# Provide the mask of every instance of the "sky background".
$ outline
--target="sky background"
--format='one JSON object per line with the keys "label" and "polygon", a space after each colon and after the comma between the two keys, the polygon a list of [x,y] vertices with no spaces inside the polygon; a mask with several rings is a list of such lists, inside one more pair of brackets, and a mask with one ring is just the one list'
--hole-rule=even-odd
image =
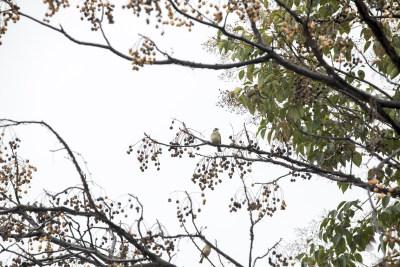
{"label": "sky background", "polygon": [[[190,181],[197,159],[172,160],[165,152],[162,156],[160,172],[152,168],[142,174],[134,155],[127,155],[128,146],[142,139],[144,131],[160,141],[169,142],[176,132],[168,130],[173,117],[208,137],[214,127],[220,128],[223,143],[227,143],[229,135],[242,129],[245,117],[230,113],[216,105],[219,99],[219,89],[233,89],[240,84],[219,79],[220,71],[194,69],[176,66],[149,66],[133,72],[130,62],[102,49],[82,46],[71,42],[62,35],[22,17],[20,22],[9,27],[0,47],[0,98],[1,102],[0,117],[15,120],[42,120],[49,124],[60,134],[73,150],[78,152],[85,158],[93,182],[102,188],[110,198],[117,200],[129,193],[138,196],[144,206],[145,220],[151,226],[157,218],[168,228],[171,234],[180,232],[175,205],[168,203],[167,198],[177,196],[176,192],[188,191],[200,201],[199,188]],[[323,211],[335,208],[341,200],[366,199],[366,193],[358,189],[351,190],[350,194],[343,195],[336,185],[316,176],[310,181],[289,182],[289,178],[280,183],[287,206],[286,211],[279,211],[271,218],[266,218],[256,229],[256,255],[265,251],[282,237],[287,241],[295,238],[294,227],[306,227],[308,222],[318,217]],[[139,19],[133,19],[128,11],[118,11],[115,16],[116,24],[104,27],[112,46],[126,54],[129,48],[135,47],[139,33],[148,35],[163,49],[182,59],[206,62],[217,62],[218,58],[203,51],[201,44],[217,33],[198,24],[190,34],[186,29],[166,28],[163,38],[153,25],[147,26]],[[68,186],[80,184],[80,180],[63,152],[49,152],[61,146],[46,128],[36,126],[25,126],[12,129],[22,141],[20,152],[38,168],[33,180],[32,199],[43,198],[43,188],[56,192]],[[229,214],[230,199],[242,186],[236,175],[229,183],[224,183],[208,194],[207,204],[198,220],[198,225],[207,227],[204,233],[209,240],[217,240],[220,247],[242,264],[247,264],[249,236],[248,231],[248,217],[244,211],[234,214]],[[76,7],[52,19],[52,25],[57,26],[61,24],[66,31],[78,40],[103,42],[100,32],[91,33],[89,23],[80,21]],[[200,256],[190,241],[180,241],[180,252],[173,262],[180,266],[196,266]],[[246,179],[273,180],[286,171],[269,164],[262,164]],[[45,11],[39,1],[24,1],[20,10],[41,19]],[[215,252],[210,258],[218,261]],[[257,127],[247,126],[255,132]]]}

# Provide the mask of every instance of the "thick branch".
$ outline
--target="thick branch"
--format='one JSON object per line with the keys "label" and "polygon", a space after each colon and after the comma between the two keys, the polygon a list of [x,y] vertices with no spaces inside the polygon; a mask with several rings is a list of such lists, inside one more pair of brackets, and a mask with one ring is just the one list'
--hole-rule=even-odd
{"label": "thick branch", "polygon": [[[184,16],[192,20],[219,30],[226,36],[243,42],[261,50],[268,54],[264,57],[242,62],[227,64],[203,64],[171,58],[164,60],[152,62],[155,64],[161,65],[170,64],[176,64],[189,67],[196,68],[221,69],[226,69],[240,67],[250,64],[261,63],[267,61],[268,59],[272,59],[285,68],[296,73],[317,81],[322,82],[344,93],[362,101],[369,103],[371,98],[378,103],[384,108],[393,108],[400,109],[400,102],[380,99],[376,98],[369,94],[343,81],[338,81],[335,77],[312,71],[284,59],[273,51],[271,47],[253,42],[243,37],[228,32],[225,28],[213,23],[203,21],[188,14],[183,12],[171,1],[170,2],[175,10]],[[62,27],[59,29],[34,18],[24,13],[19,12],[20,15],[58,32],[61,33],[73,42],[78,44],[96,47],[106,49],[123,58],[131,62],[132,58],[118,51],[111,46],[95,43],[80,41],[74,38],[66,32]],[[400,133],[400,128],[393,124],[392,126]]]}
{"label": "thick branch", "polygon": [[361,0],[354,0],[355,3],[360,14],[361,14],[362,18],[367,24],[373,33],[375,37],[380,43],[384,49],[394,65],[395,65],[398,71],[400,72],[400,59],[396,52],[394,47],[392,46],[385,33],[383,29],[379,24],[378,21],[371,16],[367,5]]}
{"label": "thick branch", "polygon": [[[367,183],[363,181],[351,174],[344,173],[340,171],[328,170],[314,164],[296,159],[277,153],[272,153],[261,149],[257,149],[253,147],[242,145],[231,144],[229,145],[221,144],[218,146],[230,149],[235,149],[242,152],[250,153],[254,153],[257,157],[244,156],[240,153],[232,152],[232,155],[216,155],[214,156],[198,155],[212,159],[219,158],[227,158],[240,159],[246,161],[270,163],[281,166],[294,171],[313,173],[326,178],[332,181],[347,183],[352,184],[363,189],[369,189],[371,192],[375,187],[370,187]],[[199,145],[192,145],[193,147],[207,145],[213,146],[213,144],[208,141],[198,137],[186,130],[181,130],[199,141]],[[150,140],[154,143],[160,145],[172,148],[177,147],[182,147],[178,144],[176,145],[166,144],[146,136]],[[395,190],[392,194],[394,198],[400,196],[400,190]],[[385,188],[379,189],[378,187],[379,192],[387,193],[387,189]],[[279,161],[275,158],[281,159]]]}
{"label": "thick branch", "polygon": [[378,119],[388,123],[400,136],[400,126],[390,118],[390,116],[382,109],[385,107],[390,107],[387,105],[391,105],[395,104],[395,106],[391,106],[391,108],[400,108],[400,102],[397,101],[385,100],[377,98],[366,92],[355,87],[348,83],[341,77],[335,72],[334,68],[328,65],[324,59],[323,56],[311,34],[308,27],[307,20],[303,21],[294,11],[287,7],[284,3],[279,0],[275,0],[277,4],[286,10],[298,23],[302,25],[305,36],[307,41],[306,42],[313,52],[319,63],[326,71],[331,79],[325,83],[329,85],[333,88],[349,97],[353,101],[360,106],[366,111],[368,112],[368,108],[365,103],[376,103],[378,115],[382,116]]}
{"label": "thick branch", "polygon": [[267,62],[271,57],[270,55],[266,55],[261,57],[245,61],[238,62],[226,64],[208,64],[182,60],[174,58],[170,56],[169,55],[167,60],[155,61],[150,64],[157,65],[163,65],[174,64],[183,66],[188,67],[197,68],[201,68],[217,70],[226,69],[237,68],[253,64],[257,64]]}

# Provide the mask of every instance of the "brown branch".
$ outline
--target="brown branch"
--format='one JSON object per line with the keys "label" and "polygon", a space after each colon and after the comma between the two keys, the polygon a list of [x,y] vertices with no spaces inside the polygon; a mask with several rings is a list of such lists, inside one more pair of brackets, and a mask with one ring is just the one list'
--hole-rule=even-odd
{"label": "brown branch", "polygon": [[[379,71],[370,64],[364,53],[360,52],[358,53],[363,57],[364,61],[370,69],[376,73],[384,78],[389,83],[396,86],[400,86],[400,84],[391,80],[388,76]],[[357,51],[360,51],[357,46],[358,45],[353,42],[352,42],[355,47],[356,47]]]}
{"label": "brown branch", "polygon": [[252,211],[250,207],[250,203],[251,203],[248,193],[246,185],[244,179],[241,179],[243,185],[245,196],[247,201],[248,211],[250,222],[250,227],[249,232],[250,238],[249,257],[249,267],[251,267],[252,259],[253,248],[254,242],[254,227],[257,222],[254,221]]}
{"label": "brown branch", "polygon": [[57,28],[49,24],[43,22],[24,13],[18,10],[18,14],[44,26],[58,32],[62,34],[66,37],[73,42],[78,44],[80,45],[91,46],[100,48],[108,50],[117,55],[123,58],[131,61],[133,59],[132,58],[118,51],[111,46],[109,45],[105,45],[96,43],[81,41],[74,38],[70,35],[63,29],[61,25],[60,24],[60,29]]}
{"label": "brown branch", "polygon": [[[201,232],[198,228],[195,222],[195,217],[193,213],[193,202],[188,192],[186,191],[185,191],[188,201],[189,199],[190,208],[189,212],[191,217],[191,221],[196,231],[197,235],[200,239],[205,239]],[[189,231],[188,230],[184,222],[182,225],[185,231],[189,236],[190,238],[190,239],[197,249],[201,254],[199,255],[202,255],[202,250],[197,244],[194,239],[194,236],[189,235]],[[204,256],[213,267],[217,267],[215,265],[207,255],[204,255]]]}
{"label": "brown branch", "polygon": [[236,261],[231,257],[222,251],[217,247],[207,240],[204,236],[200,236],[201,239],[207,244],[215,251],[219,254],[221,255],[233,264],[238,267],[245,267]]}
{"label": "brown branch", "polygon": [[[239,156],[236,154],[231,156],[225,155],[209,157],[210,158],[220,158],[225,157],[240,158],[244,160],[264,162],[267,162],[282,166],[290,169],[298,171],[299,170],[290,164],[293,164],[302,168],[307,168],[314,173],[321,175],[331,175],[330,180],[344,182],[356,182],[360,181],[352,175],[346,174],[339,171],[331,171],[323,169],[317,166],[310,163],[304,162],[291,158],[288,156],[284,156],[277,153],[273,153],[260,149],[256,149],[252,147],[251,152],[256,154],[259,158],[250,158]],[[236,149],[240,151],[249,152],[249,146],[242,146],[233,144],[227,145],[222,144],[218,145],[225,148]],[[208,141],[198,137],[188,132],[186,133],[190,135],[202,143],[201,145],[205,145],[216,146]],[[168,147],[180,147],[180,145],[172,145],[163,143],[151,138],[147,136],[151,141],[157,144]],[[274,156],[275,157],[283,160],[289,163],[274,160]]]}
{"label": "brown branch", "polygon": [[[371,191],[376,187],[370,186],[365,182],[351,174],[344,173],[340,171],[328,170],[321,167],[305,161],[301,161],[278,153],[273,153],[260,149],[244,145],[242,146],[234,144],[226,145],[222,144],[219,146],[236,150],[240,153],[232,152],[232,155],[215,155],[213,156],[203,155],[196,153],[196,155],[210,159],[224,158],[224,159],[228,158],[239,159],[246,161],[270,163],[284,167],[297,172],[310,172],[333,181],[352,184],[363,189],[368,189]],[[198,141],[203,145],[207,145],[214,146],[210,142],[192,134],[188,131],[181,130]],[[147,136],[151,142],[162,146],[171,147],[171,145],[160,142]],[[249,157],[242,155],[242,152],[250,152],[256,154],[257,157]],[[400,190],[395,189],[392,193],[392,197],[400,197]],[[378,188],[379,192],[387,193],[389,189],[383,188]],[[179,143],[172,146],[175,147],[180,147]],[[280,160],[273,159],[275,158],[280,159]]]}
{"label": "brown branch", "polygon": [[[236,261],[231,257],[225,253],[215,245],[214,245],[208,240],[205,237],[198,228],[194,220],[195,220],[193,212],[192,213],[193,207],[193,202],[188,192],[185,191],[186,196],[189,201],[190,206],[190,210],[191,220],[194,227],[196,231],[197,235],[190,235],[187,229],[185,224],[183,224],[183,227],[191,240],[199,251],[201,252],[202,250],[195,242],[193,238],[196,237],[200,238],[203,242],[207,244],[219,255],[220,255],[238,267],[245,267]],[[215,266],[208,257],[209,256],[205,256],[206,259],[214,266]]]}
{"label": "brown branch", "polygon": [[84,191],[88,199],[90,207],[96,211],[97,211],[97,209],[93,199],[92,198],[86,179],[86,177],[75,157],[72,151],[64,140],[51,126],[46,123],[42,121],[16,121],[12,120],[0,119],[0,123],[2,121],[10,123],[11,124],[2,125],[2,127],[22,125],[31,124],[37,124],[45,127],[53,133],[56,137],[59,142],[63,145],[66,150],[68,155],[71,159],[75,168],[77,171],[79,175],[84,188]]}
{"label": "brown branch", "polygon": [[272,250],[278,246],[278,245],[282,240],[282,238],[280,238],[279,241],[278,241],[270,248],[269,248],[265,254],[261,256],[259,256],[255,259],[253,263],[253,267],[257,266],[256,265],[257,260],[261,259],[267,256],[270,252]]}
{"label": "brown branch", "polygon": [[392,96],[391,96],[382,89],[377,86],[374,84],[366,80],[351,74],[348,72],[346,72],[337,68],[334,68],[335,70],[336,71],[354,79],[358,80],[367,84],[374,88],[387,97],[388,99],[393,100]]}
{"label": "brown branch", "polygon": [[35,213],[42,212],[62,212],[67,213],[73,215],[87,217],[94,217],[97,215],[93,212],[85,212],[79,211],[65,207],[61,206],[57,207],[48,207],[38,206],[22,205],[18,205],[10,208],[0,208],[0,215],[11,214],[18,214],[21,212],[37,212]]}
{"label": "brown branch", "polygon": [[[363,91],[348,84],[341,79],[337,80],[333,77],[312,71],[284,59],[273,51],[271,47],[265,46],[258,44],[240,36],[227,32],[225,28],[214,23],[206,22],[181,11],[172,1],[169,1],[176,11],[182,15],[194,21],[214,28],[221,31],[226,36],[243,42],[261,50],[268,54],[264,57],[247,61],[229,64],[205,64],[170,58],[166,60],[156,61],[152,63],[157,65],[174,64],[195,68],[222,69],[236,68],[250,64],[261,63],[266,61],[272,59],[285,68],[299,74],[319,82],[323,82],[332,87],[348,95],[353,98],[368,102],[372,98],[383,107],[400,109],[400,102],[387,100],[378,99]],[[32,20],[44,26],[63,34],[65,36],[70,40],[78,44],[96,47],[105,49],[127,60],[132,60],[132,58],[118,51],[111,46],[95,43],[80,41],[74,38],[70,35],[60,26],[60,29],[36,19],[24,13],[19,11],[20,15]],[[395,125],[392,126],[400,133],[400,128]],[[278,0],[276,0],[278,4],[282,3]],[[289,12],[295,13],[288,9]],[[296,14],[297,18],[301,20]]]}
{"label": "brown branch", "polygon": [[[364,149],[368,149],[365,146],[358,142],[348,137],[334,137],[318,135],[307,132],[301,129],[297,124],[292,121],[292,122],[298,131],[304,135],[307,136],[313,137],[317,139],[333,140],[338,141],[348,141],[353,144],[358,146]],[[389,162],[387,162],[387,164],[394,168],[399,169],[400,167],[398,162],[393,162],[395,163]],[[384,160],[380,155],[375,152],[371,152],[371,154],[379,160]]]}
{"label": "brown branch", "polygon": [[348,137],[335,137],[318,135],[307,132],[301,129],[299,125],[298,125],[293,121],[291,121],[297,130],[304,135],[312,137],[318,139],[332,140],[339,141],[348,141],[354,144],[359,144],[357,143]]}
{"label": "brown branch", "polygon": [[[355,87],[348,83],[341,77],[335,72],[334,68],[327,64],[322,55],[317,45],[310,32],[308,27],[307,20],[303,21],[296,13],[279,0],[275,0],[279,6],[283,8],[299,23],[303,26],[303,31],[307,39],[306,44],[310,47],[318,61],[321,66],[325,69],[329,76],[332,80],[327,84],[349,97],[353,101],[360,106],[368,113],[369,109],[366,105],[366,103],[377,103],[376,106],[378,106],[377,113],[382,116],[378,119],[388,123],[400,136],[400,126],[390,118],[390,117],[383,109],[383,107],[389,107],[388,105],[392,108],[400,108],[400,102],[398,101],[385,100],[377,98]],[[393,104],[396,106],[391,106]]]}
{"label": "brown branch", "polygon": [[397,54],[394,47],[392,46],[383,29],[376,19],[373,18],[370,14],[370,10],[369,10],[367,5],[361,0],[354,0],[355,3],[359,12],[360,13],[362,18],[367,24],[373,33],[376,39],[377,39],[384,49],[394,65],[395,65],[398,71],[400,72],[400,58]]}
{"label": "brown branch", "polygon": [[[36,124],[44,126],[52,132],[56,137],[63,145],[72,161],[81,179],[84,189],[85,194],[88,199],[89,205],[95,212],[87,212],[71,211],[72,215],[73,214],[84,216],[92,216],[103,222],[109,226],[116,233],[127,240],[139,250],[141,251],[141,253],[151,261],[157,263],[161,266],[174,267],[175,265],[165,261],[157,255],[138,242],[132,235],[119,226],[114,223],[106,217],[107,216],[98,210],[92,197],[85,176],[78,163],[73,153],[69,147],[66,143],[56,131],[50,127],[47,123],[38,121],[16,121],[12,120],[0,119],[0,122],[6,122],[6,125],[0,125],[2,127],[14,126],[32,124]],[[5,209],[0,210],[0,214],[4,214],[7,212],[14,210],[14,212],[26,209],[26,207],[20,205],[10,209],[4,210]],[[28,207],[28,210],[40,209],[42,207]],[[67,211],[68,209],[64,207],[60,207],[58,211]],[[57,212],[57,208],[45,208],[48,210],[53,210]]]}
{"label": "brown branch", "polygon": [[384,164],[386,163],[394,157],[400,153],[400,148],[397,149],[391,154],[380,162],[378,166],[376,168],[377,170],[381,170]]}
{"label": "brown branch", "polygon": [[244,3],[245,9],[249,19],[252,30],[257,39],[262,46],[267,47],[269,47],[268,46],[263,39],[261,34],[257,28],[256,24],[253,20],[253,16],[250,15],[248,9],[248,5],[246,1],[242,2]]}
{"label": "brown branch", "polygon": [[[27,261],[31,261],[38,265],[39,266],[45,266],[42,263],[33,257],[27,257],[28,253],[21,254],[14,250],[10,250],[8,246],[6,249],[3,245],[0,244],[0,247],[2,247],[2,251],[1,249],[0,254],[4,252],[5,251],[9,252],[27,260]],[[23,251],[25,252],[24,249]]]}
{"label": "brown branch", "polygon": [[[265,62],[269,60],[270,56],[266,55],[258,58],[246,61],[227,64],[210,64],[200,63],[174,58],[168,55],[166,55],[169,59],[151,62],[152,65],[167,65],[174,64],[183,66],[187,67],[200,68],[212,69],[216,70],[236,68],[252,64],[257,64]],[[70,40],[75,43],[82,45],[96,47],[108,50],[117,55],[127,60],[132,61],[132,57],[126,55],[120,52],[111,46],[109,41],[106,36],[100,23],[100,29],[105,40],[107,45],[89,42],[81,41],[76,39],[66,32],[60,25],[60,29],[36,19],[24,13],[19,12],[20,15],[32,20],[42,25],[58,32],[62,34]]]}
{"label": "brown branch", "polygon": [[150,64],[157,65],[163,65],[174,64],[187,67],[197,68],[210,69],[217,70],[228,69],[237,68],[253,64],[257,64],[266,62],[271,59],[271,55],[266,55],[261,57],[249,60],[239,62],[223,64],[208,64],[189,61],[177,59],[167,55],[168,59],[167,60],[155,61]]}

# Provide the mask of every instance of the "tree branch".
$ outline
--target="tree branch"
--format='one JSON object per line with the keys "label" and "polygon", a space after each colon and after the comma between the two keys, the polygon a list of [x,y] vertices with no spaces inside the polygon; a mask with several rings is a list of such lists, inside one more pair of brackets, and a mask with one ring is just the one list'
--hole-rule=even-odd
{"label": "tree branch", "polygon": [[400,72],[400,59],[396,52],[394,48],[391,44],[382,28],[379,24],[377,20],[372,17],[371,18],[370,12],[367,5],[361,0],[354,0],[355,3],[360,14],[361,14],[362,18],[367,24],[373,33],[375,37],[380,43],[384,49],[394,65],[395,65],[398,71]]}

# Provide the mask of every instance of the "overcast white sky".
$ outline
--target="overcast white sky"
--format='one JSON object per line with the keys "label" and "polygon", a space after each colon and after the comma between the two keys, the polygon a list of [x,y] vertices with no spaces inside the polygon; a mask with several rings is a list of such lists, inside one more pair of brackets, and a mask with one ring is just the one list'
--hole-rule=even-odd
{"label": "overcast white sky", "polygon": [[[129,62],[105,50],[74,44],[60,34],[23,18],[15,25],[11,25],[0,48],[1,102],[0,117],[17,120],[42,120],[48,123],[65,139],[72,149],[83,155],[92,174],[92,180],[104,189],[110,197],[116,199],[128,193],[137,194],[145,208],[145,217],[149,225],[158,219],[167,226],[171,233],[179,231],[175,205],[167,203],[168,197],[175,191],[199,192],[199,188],[190,181],[197,160],[182,160],[170,159],[166,152],[163,156],[160,173],[152,169],[144,173],[139,172],[139,165],[134,156],[125,154],[129,145],[137,142],[145,132],[167,143],[175,133],[169,130],[171,118],[177,118],[208,137],[214,127],[219,127],[225,143],[231,132],[231,124],[237,132],[241,129],[244,118],[228,113],[214,104],[218,101],[218,89],[233,89],[236,85],[221,81],[217,76],[221,73],[210,70],[197,70],[176,66],[154,66],[146,67],[138,72],[132,71]],[[326,182],[319,177],[310,181],[282,182],[284,198],[288,206],[286,211],[278,211],[273,218],[266,218],[258,228],[255,251],[262,253],[282,237],[288,240],[294,238],[293,227],[303,227],[325,209],[334,209],[341,200],[367,196],[356,189],[344,197],[335,184]],[[228,210],[229,199],[241,187],[237,176],[229,183],[224,183],[209,195],[208,204],[199,219],[199,224],[208,227],[204,234],[211,240],[217,240],[219,246],[243,264],[247,264],[248,246],[248,221],[246,213],[230,214]],[[215,62],[215,56],[206,54],[199,45],[215,33],[198,25],[191,34],[182,29],[169,28],[162,39],[159,34],[139,21],[131,19],[127,12],[121,12],[122,17],[116,17],[116,25],[104,27],[111,42],[116,48],[125,53],[136,43],[138,33],[146,34],[158,41],[159,47],[182,58]],[[29,158],[38,169],[34,183],[35,196],[39,195],[43,188],[55,191],[81,182],[63,152],[52,153],[48,151],[60,147],[55,138],[44,128],[31,126],[13,129],[22,140],[23,157]],[[89,24],[81,21],[72,12],[53,18],[52,25],[60,24],[73,36],[81,40],[102,42],[99,33],[91,33]],[[200,256],[189,241],[180,243],[181,254],[173,262],[181,266],[196,266]],[[251,174],[253,178],[272,180],[285,171],[272,165],[263,165]],[[40,19],[44,13],[39,7],[42,1],[24,1],[20,9]],[[210,256],[219,265],[215,253]]]}

